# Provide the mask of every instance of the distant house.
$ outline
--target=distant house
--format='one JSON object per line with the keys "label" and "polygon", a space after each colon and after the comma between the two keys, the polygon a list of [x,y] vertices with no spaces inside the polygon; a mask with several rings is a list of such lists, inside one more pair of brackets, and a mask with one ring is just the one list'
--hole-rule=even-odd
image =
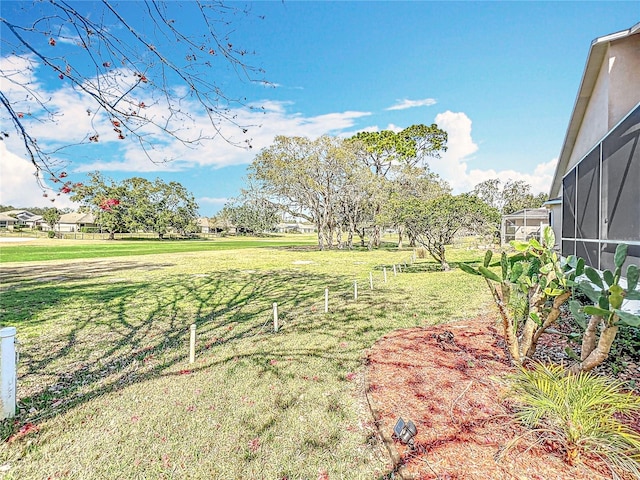
{"label": "distant house", "polygon": [[550,193],[550,201],[545,204],[551,211],[551,220],[562,254],[566,256],[573,254],[583,257],[588,264],[601,270],[613,268],[613,256],[618,243],[629,244],[628,262],[640,264],[640,22],[629,29],[599,38],[592,42],[577,97],[559,158]]}
{"label": "distant house", "polygon": [[0,228],[2,228],[12,230],[14,227],[17,221],[17,219],[10,215],[4,212],[0,213]]}
{"label": "distant house", "polygon": [[276,227],[276,231],[279,233],[301,233],[305,234],[314,233],[316,229],[315,225],[307,222],[297,221],[293,220],[291,221],[286,221],[279,223]]}
{"label": "distant house", "polygon": [[544,227],[549,225],[549,211],[545,208],[539,208],[537,209],[526,209],[506,215],[502,215],[501,230],[501,244],[508,244],[511,240],[523,241],[527,241],[532,238],[540,240],[541,234]]}
{"label": "distant house", "polygon": [[[70,213],[61,215],[60,219],[57,225],[56,230],[60,232],[80,232],[84,228],[95,228],[99,226],[95,222],[95,216],[91,213]],[[51,229],[50,225],[48,229]]]}
{"label": "distant house", "polygon": [[[22,226],[30,228],[35,228],[43,223],[42,216],[34,214],[28,211],[24,210],[9,210],[2,212],[4,215],[8,215],[16,219],[15,226]],[[0,226],[2,226],[1,222]]]}
{"label": "distant house", "polygon": [[211,230],[210,223],[209,219],[206,217],[201,217],[197,219],[196,224],[200,231],[200,233],[210,233]]}

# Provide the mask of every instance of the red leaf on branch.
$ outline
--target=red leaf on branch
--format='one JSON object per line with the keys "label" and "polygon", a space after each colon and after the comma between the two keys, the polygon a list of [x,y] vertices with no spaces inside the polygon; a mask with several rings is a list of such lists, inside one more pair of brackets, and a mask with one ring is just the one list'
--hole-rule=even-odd
{"label": "red leaf on branch", "polygon": [[56,43],[55,39],[51,38],[50,37],[49,42],[48,40],[49,45],[54,46],[56,45]]}

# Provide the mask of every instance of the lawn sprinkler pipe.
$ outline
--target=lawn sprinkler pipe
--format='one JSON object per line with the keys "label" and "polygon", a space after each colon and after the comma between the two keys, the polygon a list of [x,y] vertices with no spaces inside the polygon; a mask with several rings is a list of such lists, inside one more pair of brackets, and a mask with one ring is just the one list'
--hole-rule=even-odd
{"label": "lawn sprinkler pipe", "polygon": [[278,309],[278,305],[275,301],[273,304],[273,318],[274,328],[274,332],[277,333],[279,329]]}
{"label": "lawn sprinkler pipe", "polygon": [[190,364],[195,362],[195,355],[196,333],[196,324],[191,324],[190,329],[190,351],[189,362]]}
{"label": "lawn sprinkler pipe", "polygon": [[384,283],[387,283],[387,272],[386,267],[383,267],[383,273],[384,279]]}
{"label": "lawn sprinkler pipe", "polygon": [[16,327],[5,327],[0,330],[0,399],[2,411],[2,415],[1,419],[11,418],[15,416],[16,402],[16,356],[15,343]]}
{"label": "lawn sprinkler pipe", "polygon": [[397,271],[395,263],[393,266],[393,271],[395,277],[397,275]]}
{"label": "lawn sprinkler pipe", "polygon": [[356,300],[357,302],[358,292],[357,281],[354,281],[354,300]]}

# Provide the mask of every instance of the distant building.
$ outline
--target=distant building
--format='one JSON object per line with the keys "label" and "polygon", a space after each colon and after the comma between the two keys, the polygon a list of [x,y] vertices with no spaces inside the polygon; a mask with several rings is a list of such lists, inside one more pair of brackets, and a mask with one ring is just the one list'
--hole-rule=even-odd
{"label": "distant building", "polygon": [[[95,222],[95,216],[91,213],[70,213],[61,215],[55,231],[64,232],[80,232],[84,228],[96,228],[100,227]],[[48,224],[46,229],[50,230],[51,228]]]}
{"label": "distant building", "polygon": [[[34,214],[26,210],[9,210],[1,213],[10,216],[16,219],[15,226],[23,226],[29,228],[34,228],[37,226],[41,225],[43,221],[42,216]],[[0,227],[3,225],[0,221]]]}
{"label": "distant building", "polygon": [[508,244],[511,240],[523,241],[525,242],[532,238],[540,240],[544,227],[549,225],[549,220],[550,212],[545,208],[539,208],[537,209],[526,209],[510,214],[502,216],[501,229],[501,245]]}
{"label": "distant building", "polygon": [[562,254],[566,256],[573,254],[584,258],[586,263],[600,270],[613,269],[613,256],[618,244],[625,243],[629,245],[628,263],[640,264],[640,22],[629,29],[598,38],[592,42],[577,97],[559,158],[550,193],[550,201],[546,203],[552,214],[551,220]]}

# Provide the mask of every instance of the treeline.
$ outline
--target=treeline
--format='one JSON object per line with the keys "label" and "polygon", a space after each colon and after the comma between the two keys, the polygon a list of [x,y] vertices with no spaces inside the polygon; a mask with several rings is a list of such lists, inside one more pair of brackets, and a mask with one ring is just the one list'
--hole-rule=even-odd
{"label": "treeline", "polygon": [[283,215],[306,220],[316,226],[319,249],[353,248],[355,243],[372,248],[379,247],[383,228],[392,228],[398,232],[400,248],[405,235],[412,246],[420,243],[447,270],[444,246],[453,240],[453,236],[463,231],[471,234],[496,235],[499,230],[500,216],[515,209],[539,207],[547,197],[532,195],[530,185],[520,181],[509,181],[503,185],[498,179],[480,183],[472,192],[453,196],[450,184],[428,169],[428,159],[438,157],[446,150],[447,134],[436,125],[413,125],[401,131],[362,132],[347,139],[325,136],[313,140],[302,137],[277,136],[272,145],[262,150],[248,168],[247,185],[240,197],[227,204],[216,218],[218,224],[252,225],[247,229],[268,230]]}
{"label": "treeline", "polygon": [[81,211],[90,212],[94,215],[96,223],[101,226],[102,231],[109,233],[112,240],[116,232],[155,232],[161,238],[170,231],[176,232],[183,235],[197,230],[196,223],[198,216],[198,206],[193,195],[183,186],[177,182],[166,183],[158,178],[152,182],[144,178],[134,177],[118,182],[105,178],[98,172],[89,174],[89,181],[84,184],[76,184],[70,199],[81,204]]}

